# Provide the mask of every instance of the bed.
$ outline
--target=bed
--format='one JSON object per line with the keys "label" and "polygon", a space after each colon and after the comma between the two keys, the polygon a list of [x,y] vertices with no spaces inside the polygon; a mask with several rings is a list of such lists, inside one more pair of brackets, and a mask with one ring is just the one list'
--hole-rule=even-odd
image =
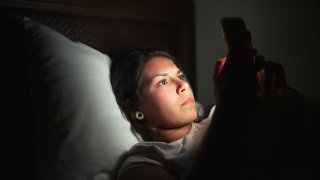
{"label": "bed", "polygon": [[18,0],[1,0],[0,5],[2,27],[1,32],[1,53],[10,59],[3,61],[4,73],[11,78],[4,82],[7,86],[3,102],[15,112],[6,114],[12,119],[6,127],[15,127],[16,138],[11,137],[10,142],[19,161],[9,160],[14,171],[24,172],[22,177],[33,176],[29,179],[45,179],[74,180],[112,179],[119,159],[138,140],[130,130],[130,126],[122,116],[115,102],[108,77],[110,64],[120,54],[131,49],[142,48],[160,48],[165,49],[175,56],[181,64],[196,94],[196,66],[194,40],[194,6],[192,0],[166,0],[158,1],[138,0],[134,1],[126,0]]}

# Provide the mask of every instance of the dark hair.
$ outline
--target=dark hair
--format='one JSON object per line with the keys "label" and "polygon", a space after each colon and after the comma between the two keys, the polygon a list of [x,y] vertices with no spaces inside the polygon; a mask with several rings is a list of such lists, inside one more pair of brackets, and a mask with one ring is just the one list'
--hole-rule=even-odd
{"label": "dark hair", "polygon": [[111,67],[110,78],[114,94],[115,94],[116,100],[121,110],[125,115],[127,120],[130,121],[131,125],[133,126],[134,130],[138,132],[144,140],[151,140],[146,129],[141,126],[141,124],[132,118],[134,113],[133,108],[136,104],[140,102],[139,80],[145,64],[147,62],[154,57],[160,56],[165,57],[173,61],[176,66],[181,69],[180,65],[173,56],[170,55],[167,51],[156,49],[146,49],[144,50],[135,50],[131,52],[123,58],[120,58],[112,61]]}

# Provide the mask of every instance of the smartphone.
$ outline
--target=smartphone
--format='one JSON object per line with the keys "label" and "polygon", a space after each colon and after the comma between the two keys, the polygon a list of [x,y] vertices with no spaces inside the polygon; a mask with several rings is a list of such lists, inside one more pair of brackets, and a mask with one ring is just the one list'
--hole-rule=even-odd
{"label": "smartphone", "polygon": [[[240,17],[223,17],[220,22],[222,33],[225,43],[227,51],[227,52],[237,43],[238,43],[239,39],[243,37],[245,34],[247,30],[246,27],[244,20]],[[250,41],[250,45],[251,47],[251,43]]]}
{"label": "smartphone", "polygon": [[[237,43],[240,41],[238,40],[244,36],[247,30],[244,20],[240,17],[223,17],[220,22],[221,24],[221,28],[223,36],[226,46],[227,52]],[[268,91],[269,90],[265,90],[269,87],[265,87],[265,84],[266,78],[264,67],[262,70],[258,71],[256,75],[258,83],[259,83],[259,88],[258,86],[260,93],[266,94],[264,93]],[[250,49],[252,48],[252,44],[251,37],[250,37],[249,41],[246,41],[240,42],[244,44],[239,44],[246,47]]]}

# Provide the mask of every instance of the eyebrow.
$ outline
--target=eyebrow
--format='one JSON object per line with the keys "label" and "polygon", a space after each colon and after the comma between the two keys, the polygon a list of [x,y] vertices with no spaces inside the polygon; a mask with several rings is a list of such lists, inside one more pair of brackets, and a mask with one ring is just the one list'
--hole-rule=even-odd
{"label": "eyebrow", "polygon": [[[168,76],[168,73],[163,73],[161,74],[157,74],[153,75],[151,79],[153,80],[155,78],[159,76]],[[179,68],[176,74],[178,74],[182,73],[182,72]]]}

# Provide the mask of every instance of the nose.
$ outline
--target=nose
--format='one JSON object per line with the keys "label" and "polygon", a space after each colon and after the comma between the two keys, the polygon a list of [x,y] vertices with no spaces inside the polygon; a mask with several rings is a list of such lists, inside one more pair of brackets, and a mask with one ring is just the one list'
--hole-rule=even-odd
{"label": "nose", "polygon": [[177,93],[177,94],[181,94],[188,89],[186,88],[189,88],[189,83],[185,82],[187,81],[181,80],[179,79],[177,82],[177,91],[176,89]]}

